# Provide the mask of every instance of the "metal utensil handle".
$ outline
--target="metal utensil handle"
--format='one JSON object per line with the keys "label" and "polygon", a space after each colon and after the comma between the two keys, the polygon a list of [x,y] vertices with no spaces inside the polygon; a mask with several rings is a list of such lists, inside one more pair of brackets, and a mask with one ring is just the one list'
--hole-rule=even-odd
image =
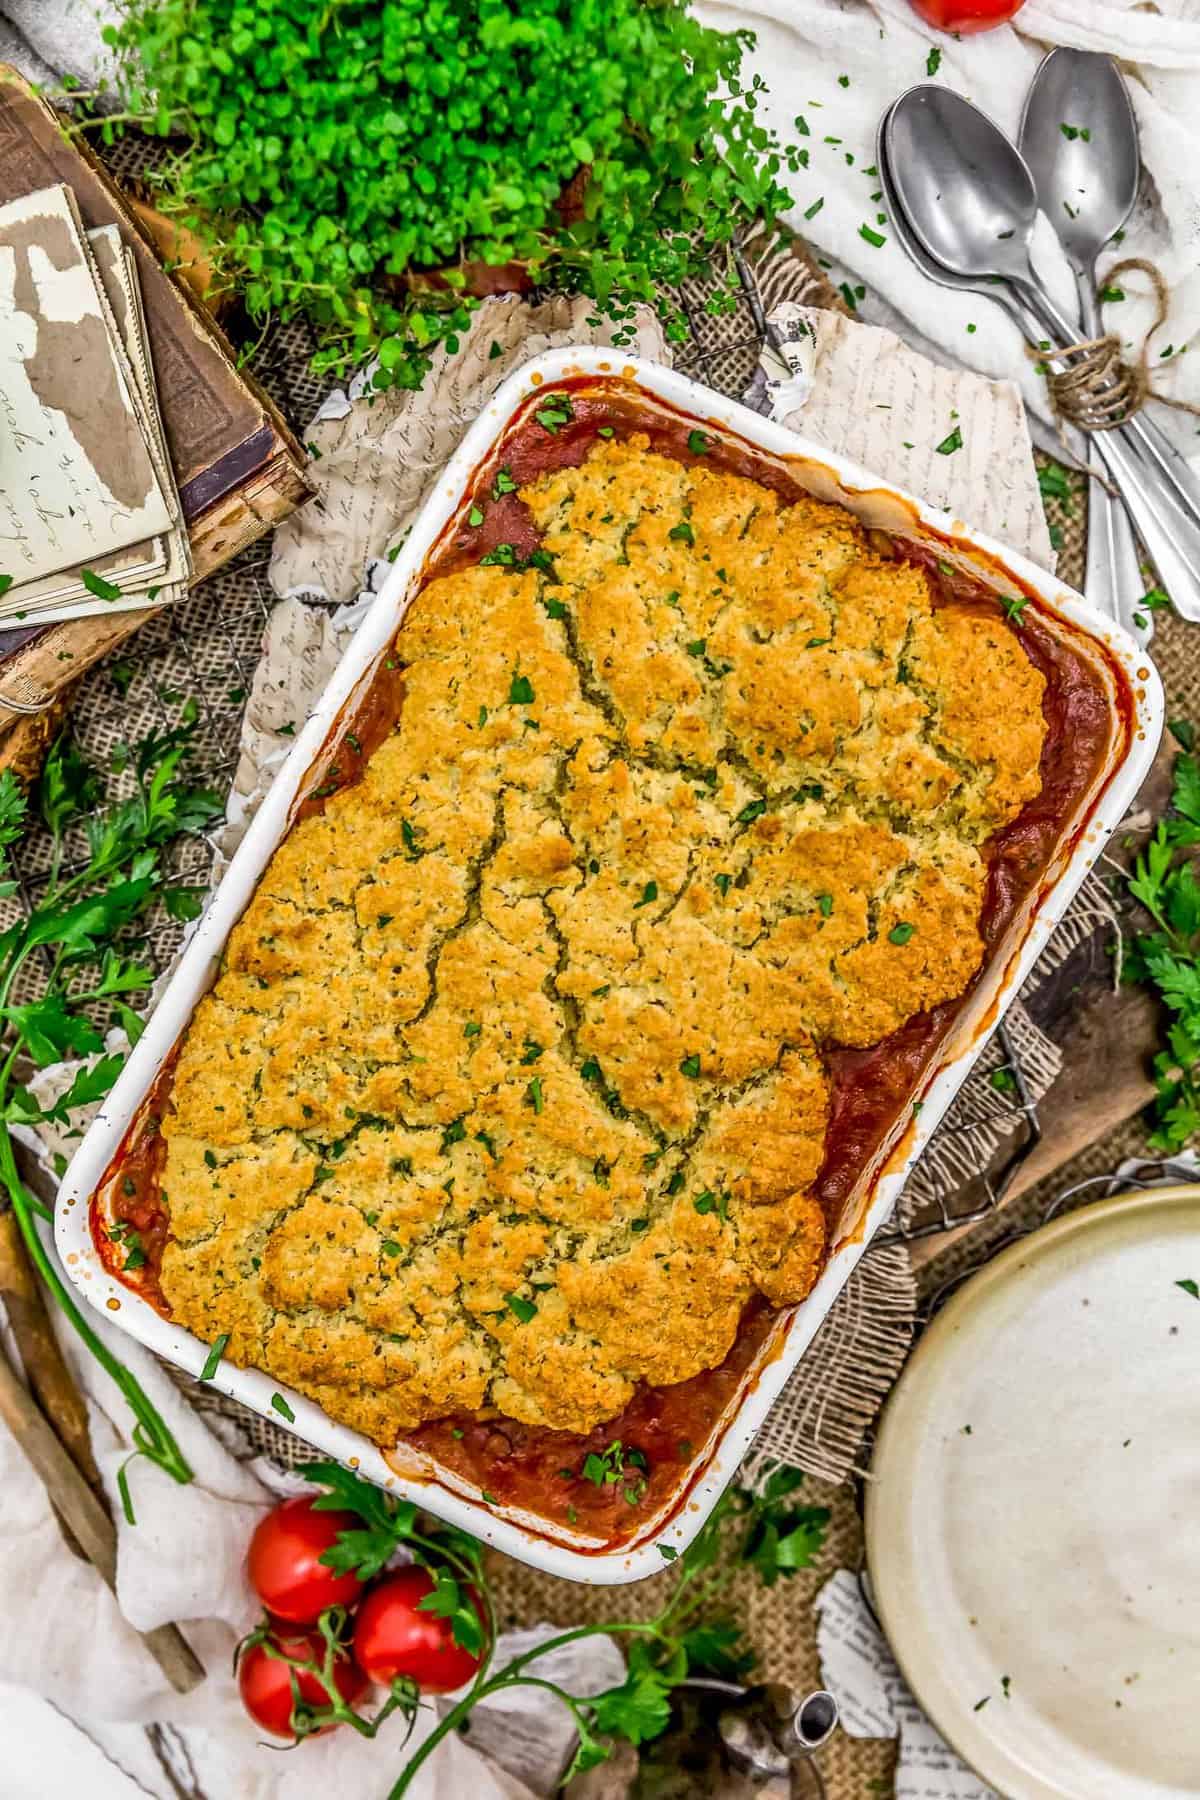
{"label": "metal utensil handle", "polygon": [[[1157,469],[1169,486],[1181,508],[1200,521],[1200,483],[1185,460],[1166,437],[1157,424],[1139,411],[1131,415],[1127,422],[1116,429],[1128,435]],[[1072,340],[1072,327],[1038,283],[1034,291],[1038,313],[1052,336],[1068,345]],[[1103,329],[1092,286],[1081,282],[1079,286],[1082,329],[1088,337],[1101,337]]]}
{"label": "metal utensil handle", "polygon": [[[1128,439],[1129,426],[1092,434],[1096,452],[1112,474],[1162,582],[1180,614],[1190,620],[1200,620],[1200,516],[1194,518],[1179,505],[1175,494],[1161,486]],[[1064,346],[1071,342],[1071,328],[1033,282],[1012,279],[1029,308],[1042,320],[1046,330]]]}
{"label": "metal utensil handle", "polygon": [[[1112,494],[1103,480],[1094,475],[1089,478],[1088,532],[1085,589],[1089,599],[1101,594],[1113,604],[1113,615],[1143,646],[1153,634],[1152,614],[1139,607],[1145,588],[1131,523],[1123,504]],[[1075,271],[1082,330],[1086,336],[1098,336],[1101,327],[1094,269],[1081,267]]]}

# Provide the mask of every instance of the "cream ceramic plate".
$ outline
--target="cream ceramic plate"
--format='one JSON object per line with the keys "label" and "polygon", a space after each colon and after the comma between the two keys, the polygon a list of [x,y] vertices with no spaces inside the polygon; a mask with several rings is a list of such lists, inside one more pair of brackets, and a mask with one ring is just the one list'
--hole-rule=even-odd
{"label": "cream ceramic plate", "polygon": [[979,1774],[1011,1800],[1152,1800],[1200,1794],[1200,1302],[1177,1283],[1200,1280],[1200,1186],[1124,1195],[1061,1218],[999,1256],[953,1298],[925,1334],[885,1410],[865,1509],[868,1558],[881,1622],[909,1684],[934,1723]]}

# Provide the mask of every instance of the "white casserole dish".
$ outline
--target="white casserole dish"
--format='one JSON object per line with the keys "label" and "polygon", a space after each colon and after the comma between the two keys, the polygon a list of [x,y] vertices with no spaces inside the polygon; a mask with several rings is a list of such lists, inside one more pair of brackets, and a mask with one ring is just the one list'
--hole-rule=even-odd
{"label": "white casserole dish", "polygon": [[679,1550],[692,1539],[734,1472],[751,1438],[808,1346],[874,1232],[888,1216],[906,1177],[1094,860],[1128,808],[1154,754],[1162,724],[1162,688],[1143,651],[1119,627],[1091,611],[1080,596],[1024,559],[846,460],[667,369],[600,348],[548,352],[511,375],[475,422],[432,493],[381,590],[280,772],[199,924],[126,1067],[83,1141],[63,1181],[56,1216],[56,1242],[69,1276],[84,1298],[152,1350],[195,1376],[205,1363],[209,1348],[109,1274],[91,1237],[90,1201],[215,974],[225,943],[290,822],[307,777],[353,697],[363,691],[386,652],[431,553],[462,509],[474,475],[514,414],[532,394],[576,377],[606,377],[634,384],[647,401],[766,454],[818,497],[842,502],[865,523],[925,544],[994,588],[1032,592],[1044,615],[1064,622],[1077,649],[1093,646],[1098,667],[1121,666],[1132,697],[1128,734],[1116,732],[1088,805],[1081,806],[1042,882],[1020,910],[920,1085],[920,1117],[902,1116],[858,1188],[857,1215],[805,1301],[784,1311],[668,1508],[620,1548],[593,1547],[532,1514],[488,1505],[459,1478],[411,1454],[412,1474],[399,1475],[376,1446],[264,1372],[220,1363],[212,1385],[275,1422],[270,1396],[283,1391],[295,1417],[294,1432],[317,1449],[515,1557],[558,1575],[598,1585],[633,1581],[663,1568],[659,1544]]}

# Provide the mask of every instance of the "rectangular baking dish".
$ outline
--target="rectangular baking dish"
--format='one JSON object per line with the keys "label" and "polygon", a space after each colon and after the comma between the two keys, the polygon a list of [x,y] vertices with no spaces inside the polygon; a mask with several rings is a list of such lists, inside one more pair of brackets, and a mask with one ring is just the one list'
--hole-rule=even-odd
{"label": "rectangular baking dish", "polygon": [[299,736],[205,912],[125,1069],[84,1139],[63,1181],[56,1216],[56,1242],[68,1275],[87,1301],[155,1352],[196,1377],[209,1348],[108,1274],[91,1236],[89,1204],[214,976],[229,933],[246,907],[340,721],[384,657],[431,554],[460,517],[473,478],[511,419],[533,394],[578,377],[604,378],[635,390],[650,409],[666,410],[781,463],[814,496],[843,504],[865,524],[922,544],[996,591],[1023,592],[1106,674],[1116,720],[1104,767],[1079,815],[1066,825],[1048,873],[1015,919],[920,1083],[920,1114],[903,1114],[860,1184],[855,1209],[809,1297],[779,1314],[764,1345],[665,1510],[620,1548],[590,1546],[533,1514],[486,1504],[460,1477],[411,1452],[401,1475],[378,1447],[266,1373],[221,1361],[213,1385],[272,1421],[271,1396],[283,1391],[295,1416],[294,1431],[307,1443],[503,1551],[548,1572],[592,1584],[626,1583],[662,1570],[662,1547],[678,1552],[693,1538],[735,1471],[752,1437],[795,1369],[872,1236],[893,1208],[904,1181],[1093,862],[1133,800],[1157,746],[1162,724],[1162,687],[1145,654],[1116,624],[1095,614],[1080,596],[1024,558],[825,449],[664,367],[592,347],[542,354],[509,377],[468,432],[433,492],[328,687]]}

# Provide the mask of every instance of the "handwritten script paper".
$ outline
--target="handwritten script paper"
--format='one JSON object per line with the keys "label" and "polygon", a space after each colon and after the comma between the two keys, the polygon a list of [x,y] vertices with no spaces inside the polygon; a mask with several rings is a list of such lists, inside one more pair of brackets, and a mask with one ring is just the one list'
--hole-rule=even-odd
{"label": "handwritten script paper", "polygon": [[1020,392],[1013,383],[941,366],[908,347],[893,333],[831,311],[782,302],[771,314],[787,365],[768,346],[745,398],[750,406],[812,438],[1022,552],[1046,569],[1053,569],[1054,558],[1032,460],[1032,444]]}
{"label": "handwritten script paper", "polygon": [[0,555],[14,585],[82,563],[163,531],[173,522],[136,409],[130,373],[82,236],[70,191],[58,186],[0,208],[0,520]]}
{"label": "handwritten script paper", "polygon": [[899,1754],[895,1780],[895,1800],[1000,1800],[999,1796],[963,1763],[926,1718],[903,1679],[851,1571],[839,1569],[817,1596],[818,1646],[824,1684],[838,1699],[843,1727],[852,1737],[899,1738]]}

